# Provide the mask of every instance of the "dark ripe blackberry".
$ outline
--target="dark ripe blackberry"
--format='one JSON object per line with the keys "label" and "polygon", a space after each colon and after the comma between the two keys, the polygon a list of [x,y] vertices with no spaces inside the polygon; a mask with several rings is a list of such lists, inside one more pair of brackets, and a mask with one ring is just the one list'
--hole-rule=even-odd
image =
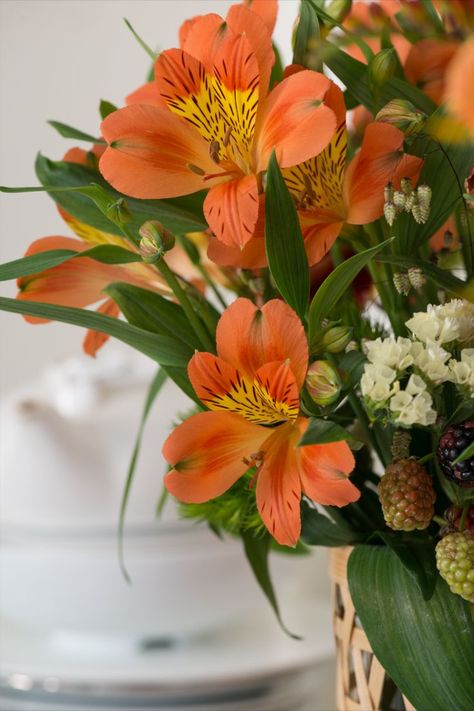
{"label": "dark ripe blackberry", "polygon": [[468,420],[461,423],[449,427],[440,439],[437,453],[439,464],[446,478],[460,486],[467,488],[474,487],[474,456],[455,464],[453,463],[462,452],[467,447],[474,441],[474,420]]}

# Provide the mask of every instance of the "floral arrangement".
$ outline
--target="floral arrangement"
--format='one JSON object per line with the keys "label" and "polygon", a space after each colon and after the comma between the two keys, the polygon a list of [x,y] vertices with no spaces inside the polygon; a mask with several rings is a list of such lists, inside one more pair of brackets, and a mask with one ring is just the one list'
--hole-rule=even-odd
{"label": "floral arrangement", "polygon": [[[270,550],[306,552],[310,545],[352,546],[347,576],[357,614],[379,660],[416,709],[470,709],[473,695],[474,636],[469,605],[474,603],[474,215],[472,200],[474,153],[474,4],[469,0],[302,0],[292,37],[293,62],[285,68],[271,39],[277,12],[277,0],[249,0],[231,6],[225,18],[214,13],[189,19],[180,29],[178,47],[156,53],[128,26],[154,62],[148,82],[128,94],[123,109],[102,100],[99,138],[58,122],[50,122],[64,137],[89,143],[88,149],[70,148],[59,162],[39,156],[35,165],[40,187],[1,189],[6,192],[47,191],[75,236],[37,238],[23,258],[0,266],[1,279],[18,279],[18,299],[0,298],[0,307],[36,323],[54,319],[87,328],[83,350],[94,357],[111,335],[155,360],[159,367],[145,406],[144,420],[165,379],[170,379],[189,396],[193,406],[162,445],[168,466],[163,489],[178,500],[184,517],[205,520],[218,535],[240,536],[257,580],[280,617],[267,563]],[[120,521],[121,532],[139,444],[139,439],[126,482]]]}

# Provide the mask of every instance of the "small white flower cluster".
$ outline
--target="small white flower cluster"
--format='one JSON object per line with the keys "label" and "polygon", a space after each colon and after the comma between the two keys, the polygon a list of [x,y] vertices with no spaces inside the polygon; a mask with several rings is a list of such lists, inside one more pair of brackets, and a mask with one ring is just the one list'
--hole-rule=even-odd
{"label": "small white flower cluster", "polygon": [[443,305],[429,305],[426,312],[417,312],[406,324],[416,339],[425,343],[433,343],[442,344],[456,341],[459,344],[474,343],[474,304],[460,299],[455,299]]}
{"label": "small white flower cluster", "polygon": [[[430,426],[436,421],[437,413],[433,405],[432,390],[445,382],[454,382],[464,396],[474,397],[474,348],[463,348],[459,362],[449,350],[474,343],[474,305],[461,300],[454,300],[444,305],[428,307],[426,312],[416,313],[406,324],[413,334],[413,338],[390,337],[366,342],[363,346],[369,362],[365,366],[361,382],[361,390],[368,412],[375,418],[377,411],[384,410],[388,419],[399,426],[409,427],[416,424]],[[400,381],[407,381],[403,389]]]}

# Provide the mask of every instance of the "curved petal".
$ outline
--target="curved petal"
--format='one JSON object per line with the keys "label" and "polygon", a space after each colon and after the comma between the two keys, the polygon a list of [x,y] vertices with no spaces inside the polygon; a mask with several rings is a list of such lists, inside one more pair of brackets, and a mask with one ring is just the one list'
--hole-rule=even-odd
{"label": "curved petal", "polygon": [[347,212],[347,222],[354,224],[367,224],[382,216],[384,197],[384,187],[392,179],[402,160],[404,134],[397,128],[388,124],[373,122],[366,129],[361,149],[351,162],[346,172],[344,180],[344,200]]}
{"label": "curved petal", "polygon": [[249,299],[239,298],[225,310],[218,323],[216,337],[218,355],[250,378],[266,363],[289,360],[290,366],[300,389],[306,376],[308,360],[308,347],[303,325],[294,311],[281,300],[272,300],[266,303],[260,311]]}
{"label": "curved petal", "polygon": [[[86,257],[82,258],[77,257],[57,266],[38,273],[19,278],[17,283],[20,290],[17,296],[19,300],[39,302],[82,308],[98,302],[104,298],[103,289],[113,281],[130,281],[130,276],[126,269],[119,266],[103,264]],[[73,238],[55,237],[47,237],[34,241],[28,249],[25,256],[35,254],[53,249],[69,249],[81,252],[88,247],[85,244]],[[43,323],[47,320],[33,317],[24,317],[29,323]]]}
{"label": "curved petal", "polygon": [[211,189],[205,199],[203,206],[204,214],[210,228],[218,240],[229,246],[242,249],[253,235],[257,221],[259,209],[258,186],[256,176],[251,175],[217,185]]}
{"label": "curved petal", "polygon": [[335,222],[327,224],[323,223],[308,225],[303,231],[306,253],[307,253],[309,266],[313,266],[321,261],[328,252],[338,236],[343,226],[343,222]]}
{"label": "curved petal", "polygon": [[213,59],[221,44],[227,36],[228,28],[223,18],[219,15],[215,13],[207,13],[209,14],[194,17],[184,23],[179,31],[180,45],[182,50],[196,59],[204,65],[208,70],[212,67]]}
{"label": "curved petal", "polygon": [[267,97],[259,123],[256,150],[259,171],[266,170],[271,153],[274,149],[281,168],[289,167],[305,161],[322,151],[329,142],[336,129],[336,115],[324,102],[331,81],[319,73],[307,70],[289,76],[276,86]]}
{"label": "curved petal", "polygon": [[[255,55],[258,65],[260,80],[259,88],[261,98],[267,94],[269,85],[271,70],[275,60],[272,42],[271,33],[261,13],[255,11],[254,7],[248,8],[241,4],[235,4],[230,7],[225,20],[236,34],[243,34],[248,38],[251,48]],[[267,17],[268,22],[273,9],[269,7],[270,11]],[[276,4],[271,0],[269,5]]]}
{"label": "curved petal", "polygon": [[[83,349],[86,354],[90,356],[95,357],[99,349],[109,340],[110,336],[107,334],[92,330],[87,331],[87,332],[83,342]],[[112,299],[108,299],[97,308],[97,312],[108,316],[118,318],[120,314],[120,311],[116,303]]]}
{"label": "curved petal", "polygon": [[238,247],[231,247],[219,241],[215,236],[211,236],[209,243],[207,255],[211,261],[220,266],[237,267],[247,269],[255,269],[265,267],[267,263],[265,247],[265,240],[254,234],[252,238],[248,241],[242,249]]}
{"label": "curved petal", "polygon": [[219,496],[232,486],[249,468],[248,459],[261,448],[262,442],[268,434],[267,428],[247,422],[236,414],[224,412],[203,412],[192,416],[176,428],[165,442],[162,450],[164,458],[174,468],[165,476],[164,483],[167,490],[179,500],[190,503],[201,503]]}
{"label": "curved petal", "polygon": [[240,374],[236,368],[210,353],[196,352],[188,366],[188,375],[198,397],[210,410],[234,412],[249,421],[260,424],[272,424],[296,417],[299,409],[299,392],[292,373],[287,363],[276,363],[268,364],[259,369],[253,379]]}
{"label": "curved petal", "polygon": [[[458,119],[468,128],[472,136],[474,136],[474,91],[472,78],[474,77],[474,39],[471,39],[462,46],[458,51],[449,66],[446,75],[446,84],[445,99],[449,109],[454,115]],[[470,81],[466,81],[466,77],[471,77]]]}
{"label": "curved petal", "polygon": [[102,123],[102,134],[109,144],[99,163],[100,171],[108,182],[121,192],[134,197],[159,199],[174,197],[191,193],[207,187],[202,178],[206,173],[215,172],[216,165],[210,160],[208,144],[192,126],[166,109],[148,105],[136,104],[119,110],[109,115]]}
{"label": "curved petal", "polygon": [[160,95],[158,84],[154,81],[150,81],[141,86],[127,96],[125,101],[128,106],[135,104],[145,104],[164,108],[165,105]]}
{"label": "curved petal", "polygon": [[267,528],[276,541],[282,545],[293,546],[297,544],[301,530],[300,506],[301,494],[301,486],[298,468],[296,446],[299,436],[299,429],[290,423],[276,427],[270,437],[262,443],[263,463],[258,472],[256,492],[257,506],[261,517]]}
{"label": "curved petal", "polygon": [[460,41],[428,38],[419,41],[412,45],[405,62],[404,67],[405,74],[409,82],[419,86],[436,104],[442,101],[445,83],[445,77],[447,68],[460,46]]}
{"label": "curved petal", "polygon": [[260,16],[265,24],[270,35],[273,33],[276,21],[278,8],[277,0],[244,0],[244,2],[250,10]]}
{"label": "curved petal", "polygon": [[[304,493],[315,502],[325,505],[343,506],[357,500],[360,496],[360,492],[347,478],[355,466],[355,460],[347,443],[342,441],[325,444],[300,447],[301,457],[301,468],[300,475]],[[302,427],[306,430],[306,422]]]}

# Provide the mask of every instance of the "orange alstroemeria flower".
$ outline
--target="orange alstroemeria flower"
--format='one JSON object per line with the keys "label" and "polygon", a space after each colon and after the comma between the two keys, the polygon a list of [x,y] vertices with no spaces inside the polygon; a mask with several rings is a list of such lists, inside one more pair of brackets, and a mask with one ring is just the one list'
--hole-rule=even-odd
{"label": "orange alstroemeria flower", "polygon": [[320,152],[328,143],[336,128],[334,112],[324,104],[332,82],[321,74],[307,70],[286,79],[268,94],[269,80],[273,57],[271,38],[265,23],[258,14],[241,5],[231,6],[225,22],[215,14],[195,18],[185,34],[182,49],[171,49],[160,54],[155,66],[155,80],[163,106],[135,103],[109,115],[102,124],[102,132],[109,145],[100,161],[100,169],[107,181],[123,193],[140,198],[169,198],[209,189],[204,204],[204,214],[211,229],[222,244],[242,249],[253,236],[257,224],[262,186],[261,174],[266,170],[271,153],[275,150],[280,166],[287,167],[301,162]]}
{"label": "orange alstroemeria flower", "polygon": [[[367,224],[382,216],[385,185],[391,181],[397,186],[402,177],[417,178],[423,161],[419,158],[403,154],[404,133],[391,125],[373,122],[366,129],[361,149],[350,162],[346,161],[347,144],[345,119],[346,111],[342,91],[333,83],[326,96],[326,102],[336,115],[338,128],[328,146],[318,155],[298,165],[282,170],[283,177],[296,202],[310,267],[319,262],[330,249],[345,222],[352,224]],[[211,240],[209,254],[218,264],[256,268],[266,266],[264,231],[262,227],[256,230],[254,238],[247,244],[242,252]]]}
{"label": "orange alstroemeria flower", "polygon": [[445,82],[445,99],[448,109],[455,118],[461,122],[464,127],[469,131],[470,136],[474,138],[474,38],[463,44],[450,64],[447,71]]}
{"label": "orange alstroemeria flower", "polygon": [[271,300],[259,310],[249,299],[239,298],[223,314],[217,326],[217,356],[210,353],[196,353],[189,363],[188,374],[198,397],[210,410],[192,416],[176,428],[163,445],[163,455],[173,468],[165,477],[165,486],[176,498],[189,503],[205,502],[221,495],[252,467],[256,468],[256,501],[261,518],[272,535],[280,544],[295,546],[300,536],[300,501],[303,494],[321,504],[343,506],[358,499],[361,493],[347,478],[356,463],[346,442],[298,447],[298,443],[307,427],[308,419],[300,415],[299,394],[304,382],[308,364],[308,348],[303,326],[293,310],[281,300]]}

